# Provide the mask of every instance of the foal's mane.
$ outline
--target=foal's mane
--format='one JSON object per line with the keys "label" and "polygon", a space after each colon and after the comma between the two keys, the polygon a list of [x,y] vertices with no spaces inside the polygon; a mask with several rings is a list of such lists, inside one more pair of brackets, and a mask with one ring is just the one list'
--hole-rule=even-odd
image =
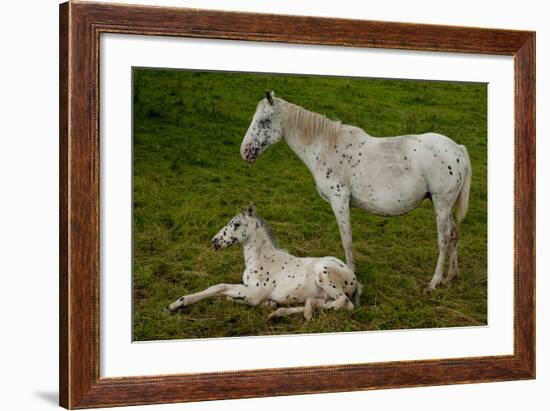
{"label": "foal's mane", "polygon": [[264,230],[269,239],[275,248],[279,249],[281,247],[280,246],[270,224],[264,219],[261,216],[257,215],[256,216],[261,226]]}
{"label": "foal's mane", "polygon": [[310,111],[300,106],[285,101],[280,99],[276,99],[282,103],[281,108],[281,112],[286,118],[286,128],[285,133],[290,134],[297,131],[303,143],[308,144],[321,139],[327,139],[331,145],[337,141],[338,136],[341,131],[342,125],[340,121],[334,121],[321,114]]}

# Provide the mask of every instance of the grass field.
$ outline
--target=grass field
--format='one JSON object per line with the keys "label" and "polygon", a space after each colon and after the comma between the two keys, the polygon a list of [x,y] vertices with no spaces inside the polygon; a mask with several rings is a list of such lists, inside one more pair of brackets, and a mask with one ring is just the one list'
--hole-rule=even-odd
{"label": "grass field", "polygon": [[[468,326],[485,325],[487,319],[487,87],[482,84],[270,75],[213,73],[165,70],[134,69],[133,304],[134,340],[148,340],[278,334]],[[165,312],[166,305],[184,294],[199,291],[218,282],[239,283],[244,267],[242,248],[238,246],[215,253],[210,246],[211,237],[248,203],[254,202],[260,214],[270,222],[283,248],[298,256],[318,256],[331,255],[344,259],[336,222],[329,205],[318,196],[311,174],[283,141],[271,148],[253,165],[245,163],[239,155],[239,148],[258,102],[265,90],[273,89],[280,97],[343,122],[361,127],[371,135],[386,136],[432,131],[444,134],[468,148],[472,164],[473,174],[469,213],[459,227],[459,263],[461,275],[450,288],[438,289],[427,297],[421,292],[433,274],[437,257],[435,216],[430,201],[405,216],[388,218],[378,217],[361,210],[352,210],[352,222],[357,275],[364,287],[360,307],[352,311],[316,312],[308,323],[300,315],[267,322],[268,309],[245,306],[222,299],[206,300],[172,314]]]}

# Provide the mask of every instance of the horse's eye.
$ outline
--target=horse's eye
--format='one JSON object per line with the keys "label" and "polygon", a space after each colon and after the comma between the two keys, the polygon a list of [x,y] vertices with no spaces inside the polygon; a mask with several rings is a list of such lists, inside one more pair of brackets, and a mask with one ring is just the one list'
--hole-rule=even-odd
{"label": "horse's eye", "polygon": [[271,120],[269,119],[264,119],[259,121],[259,127],[262,128],[269,128],[271,125]]}

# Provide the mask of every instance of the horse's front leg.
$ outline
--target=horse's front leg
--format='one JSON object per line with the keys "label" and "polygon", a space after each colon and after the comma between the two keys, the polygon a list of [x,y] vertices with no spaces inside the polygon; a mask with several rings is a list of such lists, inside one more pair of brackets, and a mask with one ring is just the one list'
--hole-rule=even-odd
{"label": "horse's front leg", "polygon": [[352,251],[352,233],[351,226],[350,203],[350,194],[343,191],[332,196],[330,199],[332,209],[337,221],[341,238],[345,253],[346,261],[351,270],[355,272],[355,266],[354,257]]}
{"label": "horse's front leg", "polygon": [[222,296],[226,296],[235,299],[241,300],[251,305],[256,305],[261,302],[258,296],[242,284],[227,284],[221,283],[210,287],[203,291],[192,294],[185,295],[179,298],[168,306],[170,311],[174,311],[180,307],[190,305],[207,298]]}

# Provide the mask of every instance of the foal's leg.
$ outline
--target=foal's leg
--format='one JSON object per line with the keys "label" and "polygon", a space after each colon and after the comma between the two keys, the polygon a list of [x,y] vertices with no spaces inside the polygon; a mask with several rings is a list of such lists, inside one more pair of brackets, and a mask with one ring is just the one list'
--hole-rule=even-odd
{"label": "foal's leg", "polygon": [[328,310],[333,310],[346,309],[350,311],[353,310],[353,304],[346,296],[337,298],[336,300],[330,300],[316,299],[312,301],[312,307]]}
{"label": "foal's leg", "polygon": [[267,319],[269,320],[280,317],[303,313],[304,316],[307,322],[312,318],[312,308],[313,298],[307,298],[304,306],[298,307],[281,307],[269,314]]}
{"label": "foal's leg", "polygon": [[281,307],[274,311],[270,313],[267,319],[270,320],[275,318],[287,316],[295,314],[300,314],[305,312],[305,306],[302,306],[298,307]]}
{"label": "foal's leg", "polygon": [[[277,303],[276,302],[272,300],[267,299],[263,301],[258,305],[273,308],[277,307]],[[247,305],[251,305],[249,301],[244,300],[241,298],[234,298],[227,296],[229,297],[226,297],[228,301],[230,301],[241,304]]]}
{"label": "foal's leg", "polygon": [[317,307],[323,309],[336,310],[344,308],[349,310],[353,310],[354,306],[342,289],[335,285],[330,276],[330,268],[323,268],[323,271],[318,274],[317,284],[322,288],[329,298],[328,300],[320,299],[316,299],[312,301],[313,307]]}
{"label": "foal's leg", "polygon": [[447,276],[443,279],[442,284],[447,286],[459,273],[457,251],[458,232],[456,225],[454,221],[451,216],[451,228],[449,248],[449,264]]}
{"label": "foal's leg", "polygon": [[331,206],[337,221],[341,238],[345,253],[346,262],[350,269],[355,272],[355,266],[354,257],[352,251],[352,232],[351,227],[350,204],[350,194],[342,191],[339,197],[333,196],[331,199]]}
{"label": "foal's leg", "polygon": [[436,216],[438,235],[438,241],[439,255],[435,272],[430,282],[424,291],[425,293],[433,291],[440,282],[441,282],[443,274],[443,270],[451,233],[451,223],[452,221],[451,208],[450,204],[440,204],[435,195],[434,194],[433,200]]}
{"label": "foal's leg", "polygon": [[250,290],[242,284],[227,284],[221,283],[210,287],[203,291],[192,294],[184,295],[169,305],[168,308],[173,311],[182,306],[186,306],[197,302],[204,299],[219,296],[227,296],[236,299],[241,299],[245,302],[251,305],[256,305],[261,301],[257,301],[257,296],[251,294]]}
{"label": "foal's leg", "polygon": [[331,288],[334,292],[333,293],[336,298],[332,300],[327,300],[316,298],[308,298],[304,306],[298,307],[281,307],[274,311],[268,316],[268,320],[275,318],[296,314],[304,313],[303,314],[307,322],[312,318],[313,308],[319,308],[329,310],[336,310],[345,308],[349,310],[353,309],[353,304],[343,292],[339,293]]}

